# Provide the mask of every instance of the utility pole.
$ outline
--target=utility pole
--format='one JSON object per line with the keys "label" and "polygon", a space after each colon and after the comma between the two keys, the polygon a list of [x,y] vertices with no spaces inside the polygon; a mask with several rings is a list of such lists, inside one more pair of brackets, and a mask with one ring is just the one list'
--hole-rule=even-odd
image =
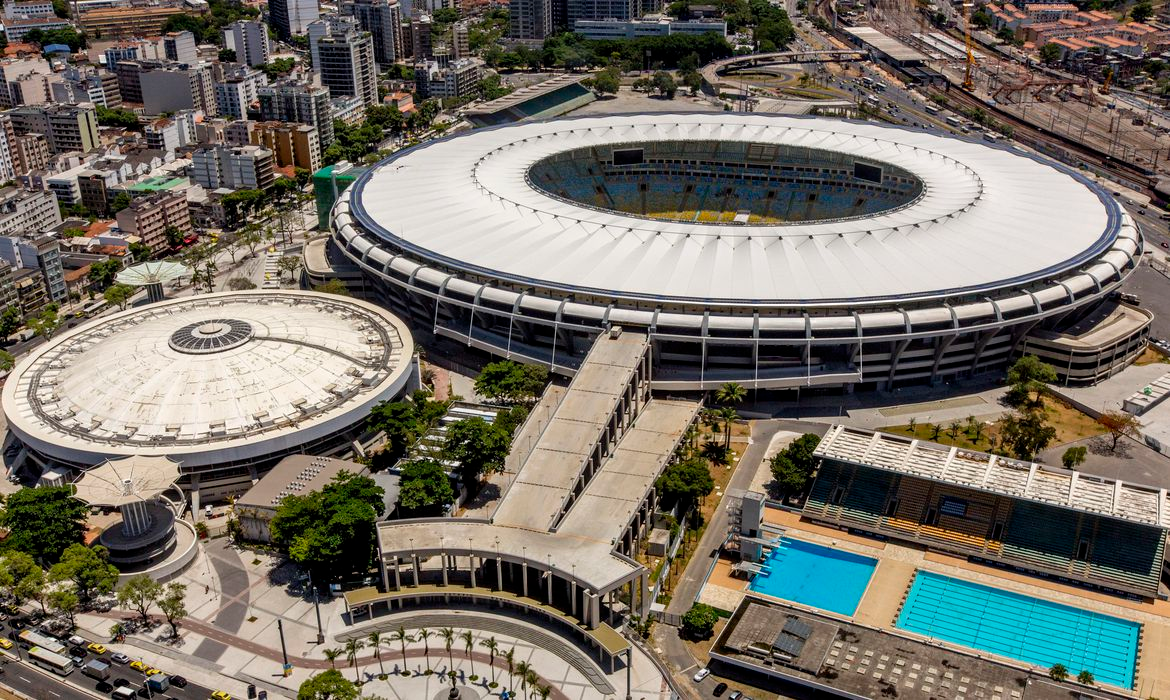
{"label": "utility pole", "polygon": [[286,677],[290,675],[292,668],[287,655],[287,650],[283,630],[282,620],[278,617],[277,622],[278,630],[280,638],[283,661],[282,675]]}

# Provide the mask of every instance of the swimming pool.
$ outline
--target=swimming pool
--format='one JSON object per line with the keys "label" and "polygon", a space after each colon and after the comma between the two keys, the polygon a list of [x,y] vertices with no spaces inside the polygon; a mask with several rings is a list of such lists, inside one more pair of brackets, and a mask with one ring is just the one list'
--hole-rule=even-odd
{"label": "swimming pool", "polygon": [[1058,663],[1065,665],[1073,676],[1087,668],[1097,681],[1128,689],[1133,687],[1140,623],[1133,622],[929,572],[919,571],[897,621],[897,627],[928,636],[1049,668]]}
{"label": "swimming pool", "polygon": [[764,570],[754,576],[749,590],[848,616],[853,615],[877,564],[875,559],[798,540],[782,539],[763,561]]}

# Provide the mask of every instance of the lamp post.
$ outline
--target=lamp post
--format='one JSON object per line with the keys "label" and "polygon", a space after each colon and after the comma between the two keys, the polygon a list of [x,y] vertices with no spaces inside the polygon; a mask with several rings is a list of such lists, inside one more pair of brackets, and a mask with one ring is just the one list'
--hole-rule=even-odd
{"label": "lamp post", "polygon": [[309,575],[309,583],[313,593],[313,598],[317,627],[317,644],[321,644],[324,643],[324,638],[319,606],[319,592],[314,583],[312,577],[311,569]]}
{"label": "lamp post", "polygon": [[292,667],[288,660],[286,644],[283,632],[282,620],[278,617],[277,622],[278,631],[280,639],[283,661],[282,674],[285,678],[291,674]]}

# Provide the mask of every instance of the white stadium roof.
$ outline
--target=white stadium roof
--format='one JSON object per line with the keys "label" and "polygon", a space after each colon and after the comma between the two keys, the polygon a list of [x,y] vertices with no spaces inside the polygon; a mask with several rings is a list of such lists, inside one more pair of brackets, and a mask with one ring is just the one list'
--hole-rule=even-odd
{"label": "white stadium roof", "polygon": [[133,456],[126,458],[107,461],[101,465],[83,472],[74,483],[76,497],[93,506],[119,507],[126,504],[154,498],[173,486],[180,476],[180,465],[165,456],[152,457]]}
{"label": "white stadium roof", "polygon": [[233,461],[258,459],[330,436],[363,420],[373,405],[398,393],[407,381],[413,347],[408,329],[394,315],[372,304],[340,296],[291,291],[225,292],[170,300],[97,319],[38,348],[12,372],[3,390],[3,408],[10,426],[24,442],[47,456],[87,466],[118,456],[167,456],[183,463],[184,470]]}
{"label": "white stadium roof", "polygon": [[[529,123],[482,130],[424,145],[382,163],[353,188],[350,213],[367,230],[439,266],[554,289],[634,298],[802,304],[902,300],[982,293],[1053,277],[1105,257],[1124,228],[1128,255],[1137,234],[1106,194],[1067,172],[1013,150],[918,130],[836,120],[736,114],[652,114],[594,117]],[[536,189],[526,178],[531,165],[553,154],[584,147],[675,140],[710,140],[762,142],[838,152],[894,165],[915,174],[924,184],[922,196],[903,207],[859,218],[763,225],[729,225],[661,221],[579,205]]]}

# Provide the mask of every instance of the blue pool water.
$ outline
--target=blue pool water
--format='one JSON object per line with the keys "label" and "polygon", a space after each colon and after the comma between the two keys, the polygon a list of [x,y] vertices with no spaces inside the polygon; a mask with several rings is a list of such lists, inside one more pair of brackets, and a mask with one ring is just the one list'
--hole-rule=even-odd
{"label": "blue pool water", "polygon": [[1073,676],[1087,668],[1097,681],[1128,689],[1133,687],[1140,624],[1129,621],[982,585],[919,570],[896,625],[913,632],[1048,668],[1057,663],[1065,665]]}
{"label": "blue pool water", "polygon": [[765,569],[754,576],[749,588],[753,591],[848,616],[853,615],[878,562],[874,559],[797,540],[783,539],[762,562]]}

